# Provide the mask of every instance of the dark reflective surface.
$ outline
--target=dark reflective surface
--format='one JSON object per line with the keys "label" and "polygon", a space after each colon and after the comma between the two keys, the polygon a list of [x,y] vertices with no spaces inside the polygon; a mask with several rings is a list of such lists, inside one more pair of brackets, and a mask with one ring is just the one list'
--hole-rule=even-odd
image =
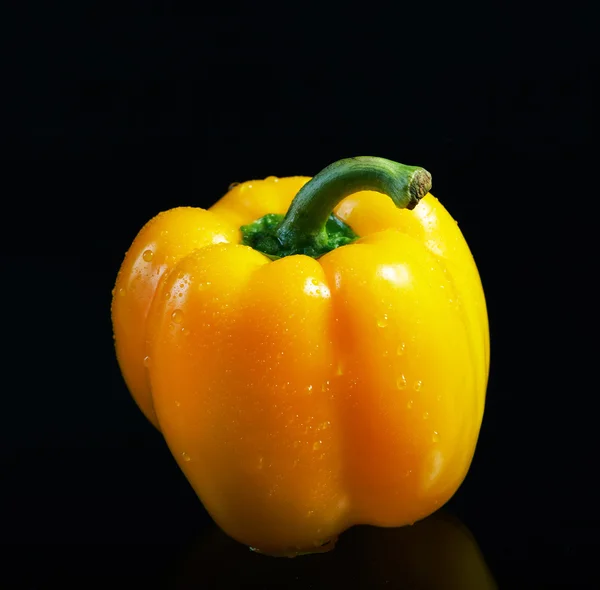
{"label": "dark reflective surface", "polygon": [[276,588],[331,588],[339,586],[366,588],[411,588],[471,590],[493,590],[497,586],[474,537],[460,521],[443,510],[410,527],[387,529],[363,526],[354,527],[340,536],[335,549],[327,553],[288,558],[274,558],[252,553],[245,547],[233,541],[216,528],[210,530],[197,540],[166,580],[172,589],[183,590],[200,587],[204,584],[214,587],[248,588],[253,587]]}
{"label": "dark reflective surface", "polygon": [[[597,348],[593,311],[597,309],[597,216],[593,208],[597,190],[592,79],[597,20],[581,12],[581,27],[573,25],[568,4],[558,11],[498,12],[478,28],[452,4],[413,16],[345,11],[355,21],[314,28],[321,15],[308,8],[276,24],[249,2],[240,12],[228,5],[196,26],[186,14],[135,10],[128,14],[81,2],[64,11],[44,2],[34,14],[27,3],[4,3],[23,20],[0,19],[8,31],[8,61],[19,80],[2,79],[2,134],[0,267],[3,352],[0,393],[0,588],[171,588],[276,587],[372,587],[443,588],[442,582],[509,588],[599,588],[600,529],[598,471]],[[440,515],[404,530],[353,529],[344,534],[333,553],[281,561],[253,554],[217,531],[162,442],[135,407],[118,372],[111,336],[110,293],[123,256],[140,227],[161,210],[182,205],[209,206],[234,182],[274,175],[311,175],[337,159],[366,153],[426,167],[433,175],[433,192],[457,220],[478,264],[487,299],[491,330],[491,369],[484,421],[474,462],[461,488],[446,507],[473,533]]]}

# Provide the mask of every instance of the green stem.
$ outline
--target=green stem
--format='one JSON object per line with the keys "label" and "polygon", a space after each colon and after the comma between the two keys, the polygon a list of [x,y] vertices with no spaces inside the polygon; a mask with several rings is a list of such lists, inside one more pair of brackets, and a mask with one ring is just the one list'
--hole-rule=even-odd
{"label": "green stem", "polygon": [[[356,238],[352,231],[339,220],[332,222],[332,211],[343,198],[358,191],[371,190],[386,194],[391,198],[398,208],[414,209],[420,200],[431,189],[431,175],[423,168],[405,165],[377,157],[355,157],[338,161],[325,168],[304,185],[297,194],[283,220],[271,215],[242,228],[243,242],[275,258],[300,253],[304,253],[316,257]],[[335,234],[327,235],[330,227]]]}
{"label": "green stem", "polygon": [[343,198],[358,191],[371,190],[386,194],[391,197],[398,208],[413,209],[431,187],[431,175],[422,168],[400,164],[386,159],[374,157],[356,157],[340,160],[326,167],[301,188],[295,197],[284,219],[277,232],[277,236],[282,245],[290,247],[300,242],[320,240],[330,213]]}

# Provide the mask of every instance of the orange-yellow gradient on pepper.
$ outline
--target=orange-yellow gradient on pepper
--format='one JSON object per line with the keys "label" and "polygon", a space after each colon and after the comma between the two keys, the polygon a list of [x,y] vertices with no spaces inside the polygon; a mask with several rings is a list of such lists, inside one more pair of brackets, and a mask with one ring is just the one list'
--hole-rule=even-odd
{"label": "orange-yellow gradient on pepper", "polygon": [[454,495],[470,468],[482,422],[489,366],[489,332],[484,294],[475,262],[457,223],[430,192],[431,178],[427,171],[378,158],[360,157],[337,161],[314,177],[270,178],[238,184],[209,209],[179,208],[161,213],[140,231],[122,264],[114,290],[112,312],[117,357],[127,385],[140,408],[161,432],[183,472],[216,523],[233,538],[270,555],[292,555],[314,551],[356,523],[398,527],[427,517]]}

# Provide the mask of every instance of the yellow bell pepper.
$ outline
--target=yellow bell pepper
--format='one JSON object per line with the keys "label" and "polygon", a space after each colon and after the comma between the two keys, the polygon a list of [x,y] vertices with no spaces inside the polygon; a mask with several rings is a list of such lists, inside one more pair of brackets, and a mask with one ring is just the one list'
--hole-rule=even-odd
{"label": "yellow bell pepper", "polygon": [[329,546],[340,533],[358,522],[389,527],[413,523],[431,514],[457,491],[472,461],[483,416],[489,366],[489,332],[484,294],[474,259],[455,221],[430,192],[431,176],[425,170],[379,158],[361,157],[337,161],[314,177],[269,178],[236,185],[209,209],[177,208],[159,214],[140,231],[124,259],[114,289],[112,312],[117,357],[125,380],[139,407],[161,432],[183,472],[216,523],[233,538],[270,555],[294,555]]}

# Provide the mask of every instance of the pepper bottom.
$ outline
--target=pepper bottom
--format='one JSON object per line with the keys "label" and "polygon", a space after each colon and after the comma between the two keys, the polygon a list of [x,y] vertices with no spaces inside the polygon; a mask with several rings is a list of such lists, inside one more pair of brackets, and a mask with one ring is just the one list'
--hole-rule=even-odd
{"label": "pepper bottom", "polygon": [[284,550],[280,552],[266,552],[253,547],[249,547],[250,551],[271,557],[285,557],[292,558],[304,555],[309,555],[328,552],[334,549],[339,536],[336,536],[329,539],[315,542],[314,547],[296,547]]}

